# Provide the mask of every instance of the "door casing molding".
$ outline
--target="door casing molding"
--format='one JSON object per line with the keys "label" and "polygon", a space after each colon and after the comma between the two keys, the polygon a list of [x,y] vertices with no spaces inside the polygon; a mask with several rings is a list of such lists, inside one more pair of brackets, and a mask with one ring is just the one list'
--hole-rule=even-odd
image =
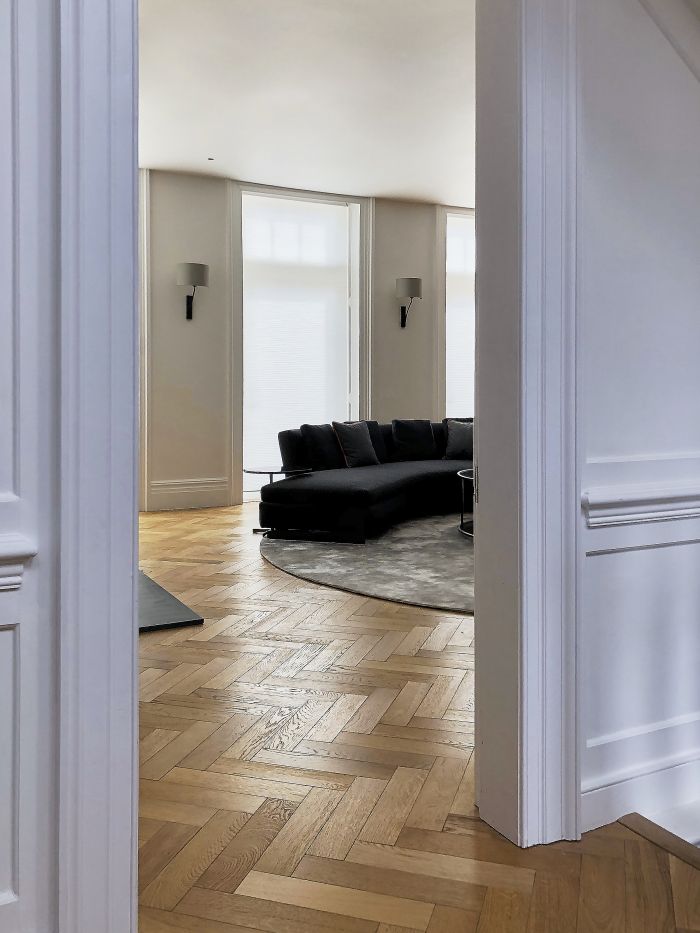
{"label": "door casing molding", "polygon": [[60,421],[61,464],[59,748],[58,929],[62,933],[135,933],[137,779],[135,574],[137,557],[137,404],[138,328],[137,303],[136,0],[59,0],[61,306],[60,310],[61,378]]}
{"label": "door casing molding", "polygon": [[[488,411],[483,393],[502,392],[507,426],[496,430],[477,419],[480,502],[477,506],[476,606],[478,791],[481,816],[521,847],[580,836],[580,789],[577,646],[578,590],[581,563],[576,314],[576,141],[577,109],[576,0],[477,0],[477,174],[478,332],[484,339],[478,350],[477,410]],[[507,543],[517,551],[517,558],[493,570]],[[504,55],[512,61],[504,72],[495,65]],[[489,512],[503,495],[509,508]],[[495,381],[489,370],[502,373],[505,365],[512,370]],[[507,595],[494,595],[499,585]],[[487,59],[480,67],[479,52]],[[497,746],[506,741],[508,752]]]}

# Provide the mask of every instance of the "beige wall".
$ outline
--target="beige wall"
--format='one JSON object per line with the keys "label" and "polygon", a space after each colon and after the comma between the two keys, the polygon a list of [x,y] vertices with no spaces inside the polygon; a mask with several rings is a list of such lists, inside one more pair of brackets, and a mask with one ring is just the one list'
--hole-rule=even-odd
{"label": "beige wall", "polygon": [[[226,505],[240,501],[240,485],[234,439],[240,437],[242,414],[237,413],[241,379],[234,361],[232,330],[239,314],[233,291],[241,289],[232,242],[237,239],[240,211],[235,208],[237,186],[228,180],[173,172],[151,171],[143,174],[143,226],[144,360],[142,371],[142,507],[148,510]],[[440,290],[438,236],[441,209],[431,204],[376,200],[371,262],[371,416],[382,421],[400,417],[439,417],[438,378],[436,374],[439,311],[445,292]],[[193,321],[185,320],[185,289],[175,284],[176,265],[183,260],[210,264],[210,286],[198,290]],[[414,302],[406,329],[399,327],[399,303],[395,296],[395,278],[419,275],[423,280],[423,300]]]}
{"label": "beige wall", "polygon": [[[438,417],[436,354],[438,304],[440,300],[437,270],[439,209],[436,205],[378,199],[375,203],[372,259],[371,374],[371,415],[379,421],[388,421],[394,418],[425,418]],[[395,295],[395,280],[400,277],[421,277],[423,281],[423,299],[414,301],[405,330],[399,327],[399,303]]]}
{"label": "beige wall", "polygon": [[[146,250],[148,325],[146,344],[147,394],[147,474],[146,505],[150,509],[223,505],[231,501],[231,339],[231,281],[229,183],[224,179],[164,172],[150,172],[145,195],[150,201]],[[176,266],[181,261],[203,262],[210,265],[210,285],[197,290],[193,320],[185,320],[185,289],[175,284]]]}

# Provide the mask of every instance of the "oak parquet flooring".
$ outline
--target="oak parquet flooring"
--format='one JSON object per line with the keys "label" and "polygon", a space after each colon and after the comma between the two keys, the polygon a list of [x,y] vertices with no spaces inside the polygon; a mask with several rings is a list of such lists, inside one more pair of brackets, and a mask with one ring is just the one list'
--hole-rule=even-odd
{"label": "oak parquet flooring", "polygon": [[243,507],[148,514],[141,518],[141,564],[153,578],[204,615],[204,626],[144,633],[140,639],[140,933],[600,933],[700,933],[700,872],[619,823],[585,835],[581,841],[521,850],[480,821],[475,801],[473,618],[344,593],[287,576],[261,560],[258,539],[251,534],[258,508],[254,502]]}

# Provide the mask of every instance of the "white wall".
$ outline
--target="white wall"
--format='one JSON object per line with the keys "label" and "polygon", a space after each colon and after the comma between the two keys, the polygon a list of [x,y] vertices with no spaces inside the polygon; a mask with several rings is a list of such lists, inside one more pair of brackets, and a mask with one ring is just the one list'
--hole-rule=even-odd
{"label": "white wall", "polygon": [[[142,503],[148,510],[226,505],[237,499],[232,471],[232,270],[230,184],[226,179],[165,172],[149,172],[143,189],[142,206],[146,219],[143,248],[147,272],[144,291],[147,306],[144,361],[145,396],[142,414],[147,467],[142,490]],[[176,285],[176,265],[182,261],[203,262],[210,266],[209,287],[197,289],[193,319],[185,318],[185,288]]]}
{"label": "white wall", "polygon": [[[142,508],[149,510],[216,506],[241,502],[240,443],[242,428],[240,345],[240,259],[233,246],[240,236],[240,187],[230,180],[173,172],[142,172],[142,295],[143,299],[141,439],[142,449]],[[443,372],[440,350],[444,341],[444,247],[440,249],[445,213],[436,205],[378,199],[374,205],[370,252],[370,414],[380,420],[404,417],[442,418],[440,384]],[[210,264],[210,286],[197,291],[193,321],[185,320],[185,290],[175,284],[175,268],[183,260]],[[399,327],[399,302],[395,295],[395,279],[406,275],[423,277],[423,300],[414,302],[406,329]]]}
{"label": "white wall", "polygon": [[632,810],[652,813],[700,796],[700,408],[700,171],[700,84],[668,37],[688,38],[687,21],[675,20],[677,4],[653,4],[668,35],[664,34],[640,0],[586,0],[578,3],[578,38],[581,82],[578,157],[578,222],[583,484],[586,498],[580,635],[581,653],[583,828],[601,824]]}
{"label": "white wall", "polygon": [[[438,219],[441,213],[435,205],[379,199],[375,201],[372,261],[371,376],[371,415],[379,421],[389,421],[393,418],[430,418],[439,416],[438,375],[436,368],[436,342],[438,338],[437,316],[444,313],[444,280],[441,292],[438,274]],[[399,327],[399,302],[395,296],[395,280],[400,277],[421,277],[423,281],[423,299],[414,301],[405,330]]]}

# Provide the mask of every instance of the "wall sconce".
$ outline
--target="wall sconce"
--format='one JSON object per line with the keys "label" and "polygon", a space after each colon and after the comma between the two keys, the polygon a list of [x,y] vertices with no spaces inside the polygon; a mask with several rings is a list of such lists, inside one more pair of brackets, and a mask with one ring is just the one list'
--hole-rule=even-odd
{"label": "wall sconce", "polygon": [[200,263],[184,262],[178,264],[177,269],[176,281],[177,285],[193,288],[192,294],[186,295],[186,320],[192,320],[193,315],[194,297],[198,286],[208,287],[209,281],[209,265]]}
{"label": "wall sconce", "polygon": [[406,327],[408,316],[412,303],[415,298],[422,299],[422,278],[411,277],[407,278],[396,278],[396,297],[400,299],[410,299],[408,306],[402,304],[400,310],[400,325],[403,329]]}

